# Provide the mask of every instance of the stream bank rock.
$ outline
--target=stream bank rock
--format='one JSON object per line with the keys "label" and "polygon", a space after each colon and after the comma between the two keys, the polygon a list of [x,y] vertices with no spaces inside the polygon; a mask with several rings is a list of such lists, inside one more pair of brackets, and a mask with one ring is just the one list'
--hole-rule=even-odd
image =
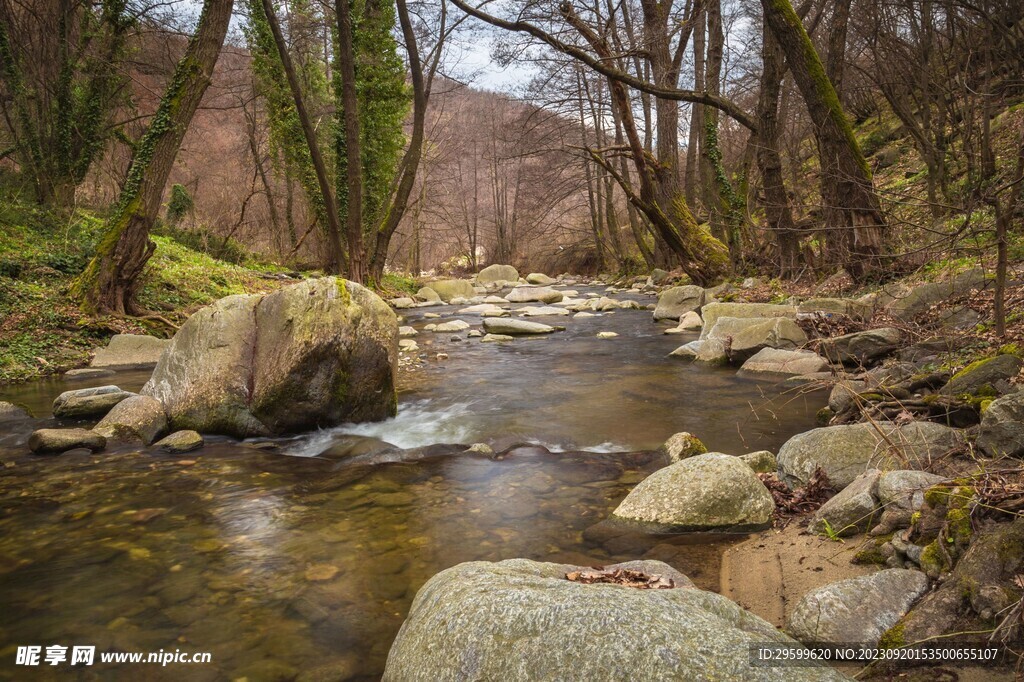
{"label": "stream bank rock", "polygon": [[793,320],[786,318],[738,318],[719,316],[706,336],[702,336],[702,340],[706,342],[720,341],[729,360],[741,364],[765,348],[794,350],[808,341],[806,334]]}
{"label": "stream bank rock", "polygon": [[870,364],[896,351],[902,344],[902,332],[894,328],[879,328],[820,340],[819,352],[831,361],[846,364]]}
{"label": "stream bank rock", "polygon": [[793,488],[806,484],[817,467],[823,468],[834,488],[845,488],[859,475],[869,469],[891,470],[920,468],[932,460],[964,445],[964,436],[960,430],[929,422],[916,422],[900,426],[884,423],[877,425],[866,423],[818,428],[795,436],[784,444],[778,453],[779,477]]}
{"label": "stream bank rock", "polygon": [[739,371],[744,374],[765,375],[781,375],[790,376],[811,374],[830,370],[828,362],[814,352],[767,348],[762,349],[745,361]]}
{"label": "stream bank rock", "polygon": [[701,339],[707,338],[719,318],[726,317],[750,319],[786,318],[795,319],[798,310],[795,306],[753,303],[737,303],[714,302],[705,304],[701,309],[701,315],[704,324]]}
{"label": "stream bank rock", "polygon": [[709,453],[690,457],[656,471],[639,483],[613,512],[613,516],[619,519],[663,526],[680,531],[722,528],[753,529],[767,527],[775,507],[772,496],[750,467],[737,457],[720,453]]}
{"label": "stream bank rock", "polygon": [[896,623],[928,588],[928,579],[922,572],[904,569],[887,569],[870,574],[836,582],[814,590],[804,596],[796,606],[788,621],[787,632],[803,643],[843,644],[858,643],[875,647],[884,633]]}
{"label": "stream bank rock", "polygon": [[679,588],[642,590],[613,584],[586,584],[565,580],[565,575],[578,567],[516,559],[497,562],[465,562],[435,575],[417,593],[408,616],[391,648],[383,678],[389,682],[416,680],[712,680],[729,681],[796,680],[841,680],[846,678],[830,668],[779,668],[750,666],[749,645],[755,643],[797,644],[760,618],[749,613],[725,597],[693,587],[689,580],[661,561],[639,561],[608,567],[638,570],[672,579]]}
{"label": "stream bank rock", "polygon": [[111,338],[106,347],[97,351],[89,366],[95,368],[120,367],[124,368],[133,367],[148,367],[156,365],[165,350],[170,344],[169,340],[145,335],[125,334],[117,334]]}
{"label": "stream bank rock", "polygon": [[1018,375],[1024,363],[1018,357],[1008,354],[1002,354],[994,357],[974,362],[952,376],[949,382],[939,390],[941,394],[955,396],[965,394],[993,397],[1013,392],[1016,388],[1009,381]]}
{"label": "stream bank rock", "polygon": [[304,281],[265,295],[229,296],[195,313],[179,330],[142,392],[164,403],[172,429],[224,434],[237,437],[265,436],[331,426],[344,422],[377,421],[396,414],[395,377],[398,329],[397,316],[383,300],[361,285],[332,277]]}
{"label": "stream bank rock", "polygon": [[705,300],[705,292],[702,287],[691,285],[673,287],[662,292],[659,297],[653,315],[654,322],[664,319],[678,320],[687,313],[699,311]]}
{"label": "stream bank rock", "polygon": [[978,440],[978,446],[987,453],[993,456],[1007,455],[1017,457],[1024,457],[1024,390],[996,399],[984,410]]}

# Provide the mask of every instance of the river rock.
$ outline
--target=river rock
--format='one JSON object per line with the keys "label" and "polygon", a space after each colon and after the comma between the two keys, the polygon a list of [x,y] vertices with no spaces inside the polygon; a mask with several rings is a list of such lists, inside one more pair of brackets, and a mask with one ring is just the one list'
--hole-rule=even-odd
{"label": "river rock", "polygon": [[491,343],[504,342],[514,341],[514,337],[510,335],[500,334],[488,333],[481,338],[481,342]]}
{"label": "river rock", "polygon": [[753,303],[736,303],[712,302],[703,306],[700,311],[703,321],[702,339],[707,337],[720,317],[745,318],[757,318],[761,319],[774,318],[787,318],[794,319],[797,313],[796,306]]}
{"label": "river rock", "polygon": [[713,328],[706,335],[702,335],[702,340],[721,342],[730,361],[741,363],[753,356],[763,348],[795,349],[807,342],[806,334],[793,320],[786,318],[736,318],[720,316],[716,318]]}
{"label": "river rock", "polygon": [[28,412],[21,408],[9,402],[0,401],[0,423],[11,423],[11,422],[27,420],[32,418]]}
{"label": "river rock", "polygon": [[748,453],[737,458],[742,461],[756,473],[774,473],[777,469],[777,461],[775,456],[772,452],[765,450]]}
{"label": "river rock", "polygon": [[707,453],[707,448],[697,437],[688,432],[679,432],[669,437],[661,447],[661,451],[665,453],[670,461],[674,463],[694,456]]}
{"label": "river rock", "polygon": [[751,667],[749,646],[761,642],[798,645],[765,621],[718,594],[694,588],[691,582],[666,564],[656,561],[639,561],[609,566],[608,570],[626,568],[669,578],[680,588],[642,590],[611,584],[585,584],[564,579],[566,574],[584,568],[514,559],[496,563],[480,562],[463,563],[435,575],[418,591],[407,617],[390,651],[383,679],[387,682],[418,680],[716,680],[726,682],[774,680],[841,680],[843,676],[827,667],[797,668]]}
{"label": "river rock", "polygon": [[657,304],[652,317],[656,321],[664,319],[679,320],[685,313],[698,311],[705,302],[705,294],[704,289],[698,286],[689,285],[669,288],[659,295]]}
{"label": "river rock", "polygon": [[477,281],[481,283],[516,283],[519,279],[519,273],[512,265],[494,264],[483,268],[476,276]]}
{"label": "river rock", "polygon": [[654,268],[651,272],[649,276],[651,283],[655,285],[659,285],[665,282],[669,275],[668,271],[658,268]]}
{"label": "river rock", "polygon": [[417,300],[428,302],[438,302],[442,300],[436,290],[428,286],[426,286],[419,289],[414,296]]}
{"label": "river rock", "polygon": [[400,339],[398,343],[398,347],[400,352],[405,352],[410,353],[418,351],[419,349],[418,343],[413,339]]}
{"label": "river rock", "polygon": [[484,330],[490,334],[509,335],[520,335],[543,334],[554,332],[555,328],[551,326],[535,322],[519,319],[493,318],[483,318],[483,324]]}
{"label": "river rock", "polygon": [[921,509],[924,503],[924,492],[929,488],[946,480],[943,476],[915,470],[900,470],[896,471],[884,472],[879,479],[877,493],[880,502],[887,508],[898,508],[912,512]]}
{"label": "river rock", "polygon": [[468,299],[474,297],[476,293],[471,282],[467,280],[455,279],[431,281],[428,286],[436,292],[441,300],[445,302],[450,302],[454,299],[459,297]]}
{"label": "river rock", "polygon": [[1024,363],[1017,357],[1008,353],[994,357],[974,362],[955,374],[945,386],[940,389],[941,394],[957,396],[963,394],[995,396],[1015,391],[1016,387],[1011,384],[1010,380],[1018,375]]}
{"label": "river rock", "polygon": [[870,364],[896,351],[902,344],[902,334],[897,328],[879,328],[820,340],[819,352],[831,361],[846,364]]}
{"label": "river rock", "polygon": [[563,293],[549,287],[531,286],[517,286],[510,291],[504,298],[509,302],[515,303],[536,302],[541,302],[546,304],[557,303],[563,299]]}
{"label": "river rock", "polygon": [[596,338],[601,339],[609,339],[613,338],[618,337],[617,333],[609,331],[601,331],[596,334]]}
{"label": "river rock", "polygon": [[996,399],[984,410],[977,443],[980,448],[992,456],[1003,456],[1024,457],[1024,390]]}
{"label": "river rock", "polygon": [[571,313],[568,309],[554,306],[527,306],[516,311],[521,317],[544,316],[567,316]]}
{"label": "river rock", "polygon": [[887,569],[870,574],[839,581],[811,591],[800,600],[788,620],[787,631],[797,639],[806,643],[840,644],[859,643],[868,646],[876,646],[884,633],[895,624],[928,589],[928,578],[919,571],[900,569]]}
{"label": "river rock", "polygon": [[811,298],[797,305],[797,309],[799,314],[820,314],[825,316],[836,315],[844,315],[862,321],[870,319],[874,313],[873,305],[855,300],[836,298]]}
{"label": "river rock", "polygon": [[[510,314],[508,310],[492,303],[482,303],[460,309],[457,314],[461,315],[502,316],[507,316]],[[506,302],[502,298],[502,303]]]}
{"label": "river rock", "polygon": [[744,362],[740,371],[749,374],[765,374],[790,376],[811,374],[828,370],[830,366],[825,360],[815,353],[810,351],[796,351],[772,348],[763,348]]}
{"label": "river rock", "polygon": [[668,355],[715,365],[728,362],[725,345],[717,339],[698,340],[698,339],[678,347]]}
{"label": "river rock", "polygon": [[113,376],[117,373],[112,369],[87,367],[70,370],[64,373],[63,378],[66,380],[72,380],[76,381],[109,377]]}
{"label": "river rock", "polygon": [[873,524],[881,506],[878,496],[878,484],[883,472],[873,469],[861,474],[837,494],[823,504],[814,514],[809,527],[811,531],[820,534],[832,533],[841,537],[853,535],[868,530]]}
{"label": "river rock", "polygon": [[405,338],[412,337],[418,335],[418,331],[411,326],[401,326],[399,329],[399,337]]}
{"label": "river rock", "polygon": [[[821,466],[835,488],[844,488],[867,469],[895,470],[919,467],[963,445],[964,437],[960,430],[929,422],[916,422],[899,426],[886,423],[880,424],[863,423],[819,428],[794,436],[783,445],[778,454],[779,476],[793,488],[806,484],[814,471]],[[895,451],[891,451],[890,442],[895,446]]]}
{"label": "river rock", "polygon": [[679,318],[678,326],[664,330],[664,334],[678,334],[698,330],[702,327],[703,323],[699,314],[693,311],[688,311]]}
{"label": "river rock", "polygon": [[265,295],[230,296],[197,312],[182,326],[142,392],[163,402],[173,428],[243,437],[262,436],[307,430],[349,422],[380,420],[396,414],[395,376],[398,326],[396,316],[383,300],[361,285],[330,277],[307,280]]}
{"label": "river rock", "polygon": [[525,277],[527,283],[535,285],[550,285],[556,283],[556,280],[542,273],[530,273]]}
{"label": "river rock", "polygon": [[412,297],[399,297],[390,300],[388,304],[397,309],[407,309],[416,307],[417,303]]}
{"label": "river rock", "polygon": [[896,318],[905,321],[909,321],[918,315],[927,311],[934,305],[946,302],[950,299],[969,293],[983,287],[990,282],[985,272],[980,269],[974,269],[960,274],[948,281],[922,284],[905,293],[893,292],[894,300],[888,304],[887,310]]}
{"label": "river rock", "polygon": [[154,447],[170,453],[177,454],[190,452],[200,448],[204,445],[204,439],[199,433],[191,430],[181,430],[173,433],[154,443]]}
{"label": "river rock", "polygon": [[156,365],[164,351],[170,344],[169,340],[145,335],[125,334],[117,334],[111,338],[107,346],[97,351],[89,367],[146,367]]}
{"label": "river rock", "polygon": [[435,333],[452,333],[464,331],[470,328],[469,324],[462,320],[455,319],[443,323],[437,324],[433,331]]}
{"label": "river rock", "polygon": [[99,418],[105,415],[116,405],[122,401],[137,394],[125,391],[116,386],[109,385],[98,387],[81,389],[63,392],[54,400],[52,409],[54,417],[68,419],[78,419]]}
{"label": "river rock", "polygon": [[138,395],[129,398],[117,404],[95,427],[95,431],[110,440],[139,440],[148,445],[152,443],[167,431],[168,422],[164,407],[158,400],[146,395]]}
{"label": "river rock", "polygon": [[620,519],[649,523],[679,531],[724,528],[760,528],[768,525],[775,506],[771,495],[749,466],[733,456],[720,453],[707,453],[688,458],[656,471],[639,483],[616,508],[612,515]]}
{"label": "river rock", "polygon": [[85,448],[94,453],[103,450],[106,445],[106,439],[101,435],[93,431],[79,428],[72,429],[40,429],[31,434],[28,443],[30,450],[36,454],[58,454],[74,449]]}

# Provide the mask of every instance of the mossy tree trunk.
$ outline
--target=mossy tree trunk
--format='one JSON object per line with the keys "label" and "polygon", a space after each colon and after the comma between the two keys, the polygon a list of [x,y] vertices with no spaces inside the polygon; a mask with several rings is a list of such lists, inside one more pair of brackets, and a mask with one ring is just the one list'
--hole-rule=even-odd
{"label": "mossy tree trunk", "polygon": [[834,87],[799,17],[788,0],[761,0],[765,21],[781,46],[815,127],[820,159],[821,186],[823,213],[831,258],[844,266],[855,279],[863,281],[879,270],[886,224],[873,183],[872,173],[862,154]]}
{"label": "mossy tree trunk", "polygon": [[763,62],[757,111],[759,126],[756,136],[756,157],[764,195],[763,202],[766,219],[779,251],[779,275],[785,278],[796,276],[799,258],[799,235],[796,230],[782,172],[782,160],[778,149],[779,129],[779,119],[778,112],[782,81],[785,71],[785,59],[780,45],[766,25],[763,31],[762,52]]}
{"label": "mossy tree trunk", "polygon": [[95,256],[75,283],[73,293],[81,302],[85,310],[94,313],[132,314],[139,311],[135,298],[141,273],[156,247],[148,236],[159,211],[165,187],[183,138],[208,86],[228,28],[233,6],[233,0],[205,0],[196,32],[178,63],[147,131],[137,146],[131,165]]}

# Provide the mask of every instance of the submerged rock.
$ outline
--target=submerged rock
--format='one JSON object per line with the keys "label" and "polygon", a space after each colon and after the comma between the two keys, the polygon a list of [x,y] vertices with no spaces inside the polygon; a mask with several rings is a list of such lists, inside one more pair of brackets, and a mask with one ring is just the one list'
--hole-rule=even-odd
{"label": "submerged rock", "polygon": [[82,389],[62,392],[54,401],[52,410],[54,417],[64,419],[85,419],[102,417],[120,402],[137,394],[125,391],[113,385]]}
{"label": "submerged rock", "polygon": [[202,447],[204,444],[204,439],[198,432],[190,430],[181,430],[173,433],[154,443],[155,447],[174,454],[187,453]]}
{"label": "submerged rock", "polygon": [[31,415],[23,409],[9,402],[0,401],[0,423],[6,423],[31,419]]}
{"label": "submerged rock", "polygon": [[502,334],[486,333],[481,339],[481,343],[503,342],[507,342],[514,341],[514,337],[509,335]]}
{"label": "submerged rock", "polygon": [[660,561],[639,561],[609,566],[607,570],[623,568],[671,579],[678,588],[644,590],[613,584],[585,584],[564,578],[579,567],[514,559],[496,563],[480,562],[463,563],[435,575],[419,591],[391,649],[383,679],[390,682],[414,680],[750,680],[839,680],[845,677],[829,668],[780,668],[751,666],[749,648],[753,643],[797,644],[765,621],[718,594],[698,589],[684,576]]}
{"label": "submerged rock", "polygon": [[492,318],[484,318],[483,323],[484,331],[490,334],[507,335],[519,335],[546,334],[554,332],[555,328],[551,326],[543,324],[520,319]]}
{"label": "submerged rock", "polygon": [[147,445],[152,443],[167,431],[168,424],[163,405],[157,400],[149,396],[140,395],[131,397],[119,403],[95,426],[94,431],[111,440],[138,440]]}
{"label": "submerged rock", "polygon": [[106,440],[102,435],[90,430],[77,428],[73,429],[41,429],[34,432],[29,438],[28,444],[31,451],[36,454],[58,454],[74,449],[85,448],[93,452],[102,451],[106,446]]}
{"label": "submerged rock", "polygon": [[146,367],[155,365],[170,344],[169,340],[146,335],[124,334],[117,334],[111,338],[107,346],[97,351],[89,367]]}
{"label": "submerged rock", "polygon": [[736,457],[720,453],[708,453],[688,458],[656,471],[638,484],[619,505],[612,515],[620,519],[648,523],[680,530],[706,530],[720,528],[761,528],[768,525],[775,507],[772,496],[750,467]]}
{"label": "submerged rock", "polygon": [[984,410],[978,438],[978,446],[987,453],[993,456],[1003,456],[1024,457],[1024,390],[996,399]]}
{"label": "submerged rock", "polygon": [[813,590],[804,596],[796,606],[787,623],[787,632],[804,643],[843,644],[857,643],[876,647],[884,633],[896,623],[928,588],[928,578],[919,571],[900,569],[889,569],[844,580]]}
{"label": "submerged rock", "polygon": [[783,445],[778,454],[779,473],[789,486],[798,487],[806,484],[815,470],[820,466],[836,488],[844,488],[867,469],[896,470],[920,467],[964,444],[964,434],[959,430],[929,422],[915,422],[901,426],[865,423],[819,428],[794,436]]}
{"label": "submerged rock", "polygon": [[396,414],[395,376],[398,328],[397,317],[384,301],[363,286],[331,277],[307,280],[266,295],[230,296],[197,312],[181,328],[142,392],[163,402],[173,428],[244,437],[301,431],[348,422],[379,420]]}

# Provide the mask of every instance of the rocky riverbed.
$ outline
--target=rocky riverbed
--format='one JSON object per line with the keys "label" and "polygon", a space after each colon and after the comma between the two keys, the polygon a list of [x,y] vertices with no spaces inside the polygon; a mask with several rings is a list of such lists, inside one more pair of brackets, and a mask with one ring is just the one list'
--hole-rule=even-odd
{"label": "rocky riverbed", "polygon": [[[618,285],[533,274],[511,289],[504,269],[496,280],[434,282],[412,298],[396,299],[398,416],[375,422],[337,425],[336,388],[299,349],[291,356],[296,375],[319,386],[314,410],[298,415],[254,398],[253,380],[264,381],[255,354],[240,356],[251,379],[227,390],[241,418],[224,430],[197,411],[218,386],[176,389],[170,384],[193,371],[171,351],[127,340],[135,366],[159,356],[157,392],[145,370],[117,370],[115,343],[94,371],[0,392],[0,399],[19,404],[0,411],[3,580],[14,589],[0,628],[34,642],[95,644],[102,650],[211,650],[214,663],[195,674],[202,679],[375,679],[409,679],[454,657],[464,669],[514,675],[503,649],[467,643],[513,636],[533,618],[510,604],[558,587],[557,627],[586,627],[610,618],[625,594],[561,585],[574,568],[646,560],[627,569],[674,592],[637,601],[636,608],[652,610],[651,649],[598,651],[603,670],[707,670],[691,659],[660,668],[656,629],[684,633],[691,643],[732,641],[737,651],[714,657],[722,679],[753,679],[744,643],[774,641],[798,646],[774,625],[807,642],[833,632],[899,644],[892,633],[916,626],[914,604],[957,564],[971,565],[970,536],[990,520],[974,513],[976,489],[962,480],[976,434],[956,427],[982,422],[980,444],[1005,451],[1017,447],[1016,358],[983,363],[953,377],[927,372],[927,342],[900,363],[886,359],[908,348],[902,329],[873,327],[865,321],[882,310],[889,321],[918,314],[907,301],[951,296],[949,286],[885,299],[796,299],[773,305],[737,301],[737,288],[670,287],[659,276]],[[779,558],[790,551],[761,543],[779,564],[740,533],[790,523],[787,511],[822,480],[834,497],[809,492],[812,532],[790,542],[802,556],[794,565]],[[441,639],[430,619],[447,617],[412,600],[423,585],[466,615],[479,608],[483,628]],[[967,592],[969,607],[990,620],[1014,603],[993,594],[1014,569],[1008,563]],[[952,415],[945,423],[908,423],[914,412],[880,427],[856,421],[863,414],[885,415],[892,398],[921,406],[925,416]],[[856,561],[886,563],[889,570],[829,568],[838,553],[827,539],[867,532],[857,538]],[[863,615],[809,626],[802,613],[852,600]],[[570,645],[538,641],[534,663],[573,666]],[[768,596],[736,576],[736,561],[765,566]],[[390,353],[385,310],[367,348],[378,359]],[[312,432],[274,434],[279,425],[293,421],[325,426]],[[323,349],[350,337],[306,327]],[[484,601],[459,587],[466,579],[489,585]],[[278,333],[256,313],[256,338]],[[285,392],[268,383],[263,394],[295,397],[293,380]],[[778,680],[785,671],[766,668],[753,677]],[[964,279],[967,293],[985,285],[985,279]],[[723,590],[751,612],[712,593]],[[188,342],[201,354],[215,342]],[[806,679],[829,679],[832,673],[819,669]],[[348,378],[345,364],[328,375]],[[388,396],[372,398],[386,411]],[[794,579],[808,569],[818,578]]]}

